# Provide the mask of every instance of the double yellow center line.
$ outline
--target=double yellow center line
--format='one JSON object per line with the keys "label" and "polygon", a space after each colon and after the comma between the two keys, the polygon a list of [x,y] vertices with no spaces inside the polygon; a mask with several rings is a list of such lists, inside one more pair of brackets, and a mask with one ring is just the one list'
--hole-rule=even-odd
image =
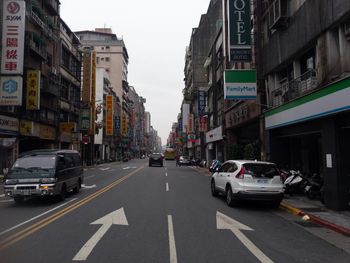
{"label": "double yellow center line", "polygon": [[118,185],[138,172],[145,167],[140,167],[127,175],[110,184],[96,192],[71,205],[52,215],[24,229],[10,236],[5,239],[0,241],[0,251],[25,238],[35,232],[41,229],[60,218],[94,199]]}

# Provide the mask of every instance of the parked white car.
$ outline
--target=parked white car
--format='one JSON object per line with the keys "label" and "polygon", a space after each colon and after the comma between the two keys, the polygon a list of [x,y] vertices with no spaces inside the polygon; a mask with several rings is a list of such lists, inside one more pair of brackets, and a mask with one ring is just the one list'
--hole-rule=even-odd
{"label": "parked white car", "polygon": [[283,191],[284,193],[283,185],[280,174],[274,163],[246,160],[228,160],[219,168],[213,173],[211,180],[211,191],[213,196],[217,196],[219,192],[223,193],[226,197],[226,201],[229,206],[235,206],[240,199],[271,201],[277,208],[283,198]]}

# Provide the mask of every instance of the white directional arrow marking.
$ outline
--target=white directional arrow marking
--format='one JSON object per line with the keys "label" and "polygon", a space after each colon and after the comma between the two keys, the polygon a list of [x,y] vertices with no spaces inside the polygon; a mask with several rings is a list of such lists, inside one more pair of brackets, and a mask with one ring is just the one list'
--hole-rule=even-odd
{"label": "white directional arrow marking", "polygon": [[91,224],[95,224],[102,225],[98,231],[90,238],[75,256],[73,259],[75,261],[85,261],[96,245],[102,238],[104,235],[113,224],[120,225],[128,225],[128,222],[125,215],[124,210],[125,209],[121,208],[117,210],[91,223]]}
{"label": "white directional arrow marking", "polygon": [[260,262],[267,263],[273,263],[273,261],[269,258],[258,248],[240,231],[242,230],[253,231],[253,229],[227,216],[217,211],[216,217],[217,221],[217,229],[220,229],[231,230],[236,237],[245,245],[248,249]]}
{"label": "white directional arrow marking", "polygon": [[132,167],[126,166],[128,167],[124,167],[123,170],[132,169],[136,169],[138,167]]}
{"label": "white directional arrow marking", "polygon": [[98,186],[95,184],[90,186],[83,184],[81,185],[82,189],[90,189],[95,188]]}

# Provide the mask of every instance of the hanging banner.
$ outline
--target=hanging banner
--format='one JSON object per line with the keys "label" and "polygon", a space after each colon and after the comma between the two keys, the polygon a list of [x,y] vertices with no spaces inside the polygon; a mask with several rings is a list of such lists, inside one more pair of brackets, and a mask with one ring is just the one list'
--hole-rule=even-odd
{"label": "hanging banner", "polygon": [[113,134],[113,96],[111,95],[107,95],[106,98],[106,135],[108,136],[112,136]]}
{"label": "hanging banner", "polygon": [[225,70],[224,75],[224,99],[241,100],[257,99],[256,70]]}
{"label": "hanging banner", "polygon": [[27,73],[26,90],[27,88],[26,97],[26,109],[29,110],[39,110],[40,108],[40,85],[41,75],[39,70],[28,70]]}
{"label": "hanging banner", "polygon": [[21,106],[22,104],[22,97],[23,83],[22,77],[18,76],[15,76],[11,77],[1,77],[0,80],[0,106]]}
{"label": "hanging banner", "polygon": [[25,1],[5,0],[3,1],[2,32],[1,74],[8,75],[22,75],[23,73],[24,50],[25,34]]}
{"label": "hanging banner", "polygon": [[194,131],[194,114],[190,113],[188,116],[188,117],[187,131],[185,132],[190,133]]}
{"label": "hanging banner", "polygon": [[228,20],[229,45],[230,49],[229,56],[229,60],[234,62],[239,61],[252,61],[251,36],[251,19],[250,4],[251,0],[228,0]]}

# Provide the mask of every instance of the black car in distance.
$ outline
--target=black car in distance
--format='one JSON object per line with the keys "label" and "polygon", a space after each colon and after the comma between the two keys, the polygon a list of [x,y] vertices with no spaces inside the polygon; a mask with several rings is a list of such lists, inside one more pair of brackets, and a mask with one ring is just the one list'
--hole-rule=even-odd
{"label": "black car in distance", "polygon": [[150,153],[149,160],[149,165],[150,167],[154,165],[152,164],[157,164],[162,167],[163,165],[163,158],[162,154],[158,153],[152,153],[151,155]]}

